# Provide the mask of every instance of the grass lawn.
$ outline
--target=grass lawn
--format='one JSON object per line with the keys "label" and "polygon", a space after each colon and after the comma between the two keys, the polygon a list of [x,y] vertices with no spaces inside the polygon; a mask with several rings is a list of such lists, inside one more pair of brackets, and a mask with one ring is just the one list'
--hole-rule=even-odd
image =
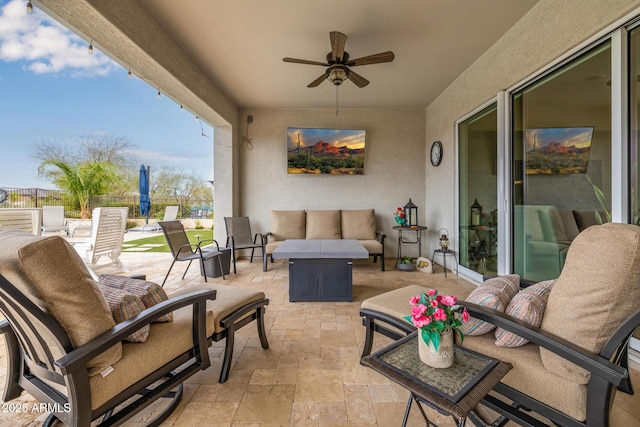
{"label": "grass lawn", "polygon": [[[123,247],[123,252],[170,252],[169,248],[163,235],[156,236],[148,237],[124,242]],[[197,235],[200,235],[199,240],[212,239],[213,235],[213,230],[201,229],[203,230],[186,230],[187,235],[191,243],[198,244],[198,239]]]}

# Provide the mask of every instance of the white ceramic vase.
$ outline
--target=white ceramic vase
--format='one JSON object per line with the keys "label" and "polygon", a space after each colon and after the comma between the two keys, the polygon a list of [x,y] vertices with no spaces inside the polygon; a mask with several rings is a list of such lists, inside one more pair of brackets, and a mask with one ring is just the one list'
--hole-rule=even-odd
{"label": "white ceramic vase", "polygon": [[435,368],[447,368],[452,366],[454,359],[453,334],[451,330],[450,330],[441,334],[441,340],[437,352],[431,342],[426,344],[420,335],[418,334],[419,356],[423,363]]}

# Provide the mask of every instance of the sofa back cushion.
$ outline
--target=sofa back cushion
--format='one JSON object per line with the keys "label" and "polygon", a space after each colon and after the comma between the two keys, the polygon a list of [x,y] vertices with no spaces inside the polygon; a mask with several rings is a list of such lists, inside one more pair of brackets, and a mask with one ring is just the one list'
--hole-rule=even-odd
{"label": "sofa back cushion", "polygon": [[376,230],[375,213],[374,209],[367,209],[363,210],[341,210],[341,233],[343,239],[372,240],[376,239]]}
{"label": "sofa back cushion", "polygon": [[339,210],[311,210],[307,212],[306,235],[306,239],[341,239],[341,219]]}
{"label": "sofa back cushion", "polygon": [[305,239],[306,214],[304,210],[271,210],[271,231],[274,240],[280,241],[288,239]]}
{"label": "sofa back cushion", "polygon": [[[541,328],[594,353],[599,353],[606,342],[617,328],[638,309],[640,298],[640,226],[626,224],[609,223],[603,225],[593,226],[580,233],[570,246],[562,272],[550,293]],[[542,348],[540,348],[542,362],[547,370],[577,383],[586,384],[589,380],[589,372]]]}
{"label": "sofa back cushion", "polygon": [[[39,237],[17,230],[0,231],[0,273],[4,276],[26,296],[57,322],[66,332],[73,346],[78,348],[116,325],[106,301],[81,258],[69,243],[60,236]],[[122,345],[116,344],[88,363],[90,375],[95,375],[110,365],[114,364],[122,357]]]}

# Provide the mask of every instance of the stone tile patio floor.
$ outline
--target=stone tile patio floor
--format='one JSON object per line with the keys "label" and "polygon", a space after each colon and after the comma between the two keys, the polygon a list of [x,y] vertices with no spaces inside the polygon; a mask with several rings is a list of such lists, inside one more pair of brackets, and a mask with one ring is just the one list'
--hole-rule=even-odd
{"label": "stone tile patio floor", "polygon": [[[358,313],[361,302],[368,297],[409,284],[418,284],[436,288],[441,281],[463,281],[451,273],[445,280],[441,267],[435,275],[391,270],[381,273],[377,264],[362,260],[354,262],[354,302],[289,303],[288,298],[288,270],[285,261],[270,262],[268,272],[263,272],[259,261],[250,264],[246,258],[238,261],[238,274],[209,280],[232,286],[262,289],[271,300],[266,312],[266,325],[270,348],[262,350],[253,325],[244,328],[237,333],[234,361],[229,380],[224,385],[217,382],[222,358],[224,342],[214,344],[210,349],[212,366],[187,380],[183,400],[163,426],[262,427],[291,426],[400,426],[408,395],[407,391],[368,368],[362,367],[359,362],[365,332]],[[169,253],[125,253],[120,257],[132,273],[145,273],[149,281],[161,282],[171,261]],[[640,426],[640,398],[619,393],[613,410],[616,426]],[[185,279],[180,279],[186,265],[182,263],[176,265],[165,286],[168,292],[181,287],[204,283],[197,265],[192,265]],[[13,413],[0,411],[0,426],[38,426],[47,415],[38,413]],[[138,426],[149,420],[154,410],[153,406],[137,416],[126,425]],[[441,426],[454,426],[453,419],[428,411],[432,421]],[[0,384],[4,384],[6,371],[4,349],[0,353]],[[412,411],[409,426],[424,426],[423,422],[417,411]],[[373,350],[391,342],[381,336]],[[31,404],[33,399],[26,392],[20,399]],[[634,386],[640,382],[640,376],[634,371]],[[393,266],[393,260],[388,259],[387,266]]]}

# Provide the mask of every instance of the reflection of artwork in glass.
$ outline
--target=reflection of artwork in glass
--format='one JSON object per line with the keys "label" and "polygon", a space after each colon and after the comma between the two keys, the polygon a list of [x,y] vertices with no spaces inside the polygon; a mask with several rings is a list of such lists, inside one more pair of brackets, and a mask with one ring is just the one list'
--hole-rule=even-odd
{"label": "reflection of artwork in glass", "polygon": [[365,130],[325,129],[298,128],[287,128],[288,174],[345,174],[350,175],[363,174],[364,168],[365,140]]}
{"label": "reflection of artwork in glass", "polygon": [[526,174],[578,174],[587,172],[588,163],[594,127],[572,127],[570,128],[549,128],[525,129]]}

